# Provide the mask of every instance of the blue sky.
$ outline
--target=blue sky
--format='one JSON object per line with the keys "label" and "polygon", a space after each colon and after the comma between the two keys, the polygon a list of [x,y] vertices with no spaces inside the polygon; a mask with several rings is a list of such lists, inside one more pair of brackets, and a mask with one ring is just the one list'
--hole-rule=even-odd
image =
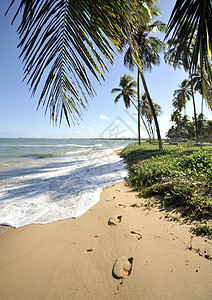
{"label": "blue sky", "polygon": [[[13,15],[11,11],[5,18],[4,14],[11,0],[2,0],[0,6],[0,35],[1,39],[0,56],[0,137],[27,137],[42,138],[46,137],[53,138],[72,138],[95,137],[135,137],[137,133],[136,112],[132,106],[127,112],[121,100],[116,106],[114,103],[114,95],[110,94],[111,89],[119,85],[120,76],[126,73],[132,76],[136,79],[137,74],[130,72],[127,68],[123,66],[123,57],[119,55],[115,59],[114,65],[109,67],[109,72],[105,74],[105,80],[101,86],[94,82],[97,94],[93,99],[89,99],[89,105],[87,109],[83,114],[83,120],[79,122],[79,125],[73,125],[69,128],[64,119],[60,127],[53,126],[50,122],[48,113],[44,117],[44,110],[40,109],[36,111],[39,95],[39,91],[32,97],[28,87],[25,82],[22,82],[23,76],[23,71],[21,61],[18,57],[20,52],[17,48],[18,42],[18,36],[16,32],[17,22],[11,27],[10,23]],[[145,73],[146,79],[152,99],[162,107],[163,113],[159,120],[162,137],[164,137],[166,132],[171,125],[170,116],[173,110],[172,105],[173,92],[187,75],[181,70],[174,71],[171,67],[164,63],[162,57],[160,67],[153,67],[151,73]],[[166,23],[171,13],[175,0],[161,0],[159,4],[161,11],[161,20]],[[186,112],[190,117],[194,114],[191,100],[187,107]],[[208,119],[212,119],[212,114],[204,105],[205,115]],[[198,95],[197,100],[197,112],[200,113],[200,98]],[[141,133],[143,138],[148,137],[143,127]]]}

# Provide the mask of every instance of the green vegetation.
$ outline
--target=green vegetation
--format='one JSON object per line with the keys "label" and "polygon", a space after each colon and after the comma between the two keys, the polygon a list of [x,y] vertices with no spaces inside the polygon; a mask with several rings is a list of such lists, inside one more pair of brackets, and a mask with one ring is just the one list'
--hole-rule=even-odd
{"label": "green vegetation", "polygon": [[[151,145],[147,143],[142,143],[142,147],[135,143],[129,145],[123,149],[120,155],[127,161],[129,168],[129,175],[126,179],[127,183],[134,188],[134,190],[139,191],[139,196],[146,198],[153,196],[157,197],[159,203],[163,206],[169,206],[182,208],[182,216],[187,220],[211,218],[212,214],[212,204],[211,200],[212,192],[212,147],[206,149],[200,150],[196,147],[187,148],[183,146],[178,147],[165,145],[163,151],[157,150],[155,145]],[[147,206],[150,207],[149,199],[147,199]]]}
{"label": "green vegetation", "polygon": [[197,234],[197,235],[201,235],[206,236],[204,235],[211,237],[212,237],[212,227],[211,227],[207,225],[196,225],[195,227],[191,227],[190,231]]}

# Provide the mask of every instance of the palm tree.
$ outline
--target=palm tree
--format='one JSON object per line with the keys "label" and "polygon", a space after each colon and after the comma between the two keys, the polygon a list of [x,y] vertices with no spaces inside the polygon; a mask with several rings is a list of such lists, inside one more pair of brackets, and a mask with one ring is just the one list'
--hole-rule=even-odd
{"label": "palm tree", "polygon": [[[159,65],[160,59],[159,52],[164,48],[164,44],[161,39],[150,35],[153,32],[158,31],[165,32],[165,24],[159,21],[154,22],[151,24],[150,22],[153,16],[150,16],[144,20],[137,21],[134,26],[135,30],[131,32],[133,42],[129,43],[129,47],[125,55],[124,62],[131,70],[136,64],[138,67],[138,71],[140,75],[143,85],[152,113],[156,128],[159,146],[159,149],[162,149],[162,143],[159,126],[157,119],[157,116],[154,110],[154,106],[145,80],[144,73],[145,70],[151,70],[153,65]],[[153,15],[159,15],[159,12],[157,8],[149,4]],[[137,49],[137,53],[138,57],[135,54],[135,49]],[[139,14],[139,8],[136,13]],[[138,85],[139,87],[139,80]]]}
{"label": "palm tree", "polygon": [[186,114],[185,111],[187,101],[189,101],[191,96],[191,92],[189,82],[186,78],[185,81],[184,79],[180,85],[179,84],[179,89],[176,89],[174,92],[173,106],[181,112],[182,108],[184,108],[184,114]]}
{"label": "palm tree", "polygon": [[165,61],[174,67],[174,69],[183,67],[185,71],[185,72],[189,72],[189,82],[191,89],[191,93],[193,104],[196,133],[196,141],[198,141],[198,134],[197,117],[195,100],[194,95],[194,91],[192,77],[193,75],[190,69],[191,60],[192,54],[193,44],[188,45],[188,41],[187,39],[187,43],[181,44],[181,40],[178,36],[174,39],[171,39],[167,41],[168,48],[165,53],[164,57]]}
{"label": "palm tree", "polygon": [[140,136],[140,122],[139,124],[140,118],[140,116],[142,120],[147,132],[150,138],[150,134],[146,125],[141,114],[139,106],[136,106],[135,102],[137,93],[134,89],[137,85],[133,78],[129,75],[124,74],[120,79],[120,83],[119,84],[120,88],[115,88],[111,90],[111,94],[115,93],[119,93],[116,97],[114,101],[115,104],[117,104],[121,97],[122,98],[123,98],[125,106],[128,109],[132,103],[138,112],[138,140],[139,144],[141,143]]}
{"label": "palm tree", "polygon": [[[113,62],[114,45],[119,49],[123,39],[130,39],[130,31],[135,16],[133,10],[136,0],[124,0],[120,1],[110,0],[105,1],[103,0],[77,0],[73,1],[69,0],[39,1],[20,0],[17,11],[11,23],[20,15],[21,20],[17,30],[19,35],[20,41],[18,47],[22,47],[20,56],[23,60],[25,77],[33,95],[42,83],[44,78],[46,78],[37,106],[45,107],[45,112],[50,111],[50,119],[56,123],[64,116],[70,126],[69,120],[75,122],[82,114],[81,109],[86,107],[87,101],[87,96],[95,96],[95,91],[90,80],[91,77],[99,82],[104,78],[103,73],[107,70],[106,61]],[[11,0],[11,4],[7,12],[14,3],[16,0]]]}
{"label": "palm tree", "polygon": [[124,103],[126,108],[129,108],[132,100],[135,99],[137,94],[135,90],[133,89],[137,86],[136,81],[135,82],[132,76],[125,74],[120,78],[120,82],[119,84],[120,88],[114,88],[111,90],[111,94],[117,93],[117,92],[119,93],[116,97],[114,101],[115,104],[117,104],[120,98],[123,98]]}
{"label": "palm tree", "polygon": [[181,132],[181,124],[182,116],[179,110],[176,109],[173,113],[172,115],[171,113],[171,121],[176,123],[177,127],[177,131]]}
{"label": "palm tree", "polygon": [[[154,140],[154,131],[152,126],[153,120],[153,116],[152,111],[149,104],[148,100],[145,93],[143,93],[141,99],[142,99],[141,104],[141,112],[144,117],[145,117],[148,123],[150,131],[151,131],[153,140]],[[162,112],[161,107],[161,106],[153,102],[154,108],[154,110],[157,116],[160,116]],[[151,138],[150,141],[151,143]]]}
{"label": "palm tree", "polygon": [[[203,93],[203,88],[202,83],[201,76],[199,68],[197,68],[197,72],[194,74],[193,75],[193,79],[192,77],[191,84],[193,85],[195,92],[199,92],[202,96],[201,107],[201,112],[199,116],[202,116],[202,120],[201,125],[200,132],[201,142],[202,140],[203,119],[203,98],[204,100]],[[210,86],[210,82],[206,80],[206,85],[208,92],[209,97],[211,100],[212,96],[212,87]]]}
{"label": "palm tree", "polygon": [[199,64],[203,88],[203,93],[206,100],[210,108],[212,108],[212,100],[208,96],[206,85],[206,77],[208,77],[211,87],[212,79],[212,73],[210,63],[210,57],[212,50],[212,17],[211,19],[212,11],[212,0],[177,0],[168,23],[167,30],[166,38],[172,33],[171,38],[173,39],[178,38],[181,45],[186,45],[190,46],[193,42],[193,49],[190,63],[189,68],[191,73],[195,73],[198,64]]}

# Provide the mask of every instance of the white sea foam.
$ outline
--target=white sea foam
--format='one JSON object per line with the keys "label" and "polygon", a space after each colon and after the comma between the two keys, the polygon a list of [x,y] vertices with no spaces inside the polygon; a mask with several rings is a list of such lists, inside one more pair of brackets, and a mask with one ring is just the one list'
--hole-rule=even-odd
{"label": "white sea foam", "polygon": [[67,156],[46,158],[38,163],[23,168],[19,168],[5,172],[0,189],[0,224],[18,227],[29,224],[38,223],[42,224],[67,218],[74,218],[78,217],[99,201],[101,190],[105,187],[122,180],[127,174],[124,162],[117,155],[107,156],[111,151],[110,149],[100,151],[96,150],[77,152],[73,152]]}

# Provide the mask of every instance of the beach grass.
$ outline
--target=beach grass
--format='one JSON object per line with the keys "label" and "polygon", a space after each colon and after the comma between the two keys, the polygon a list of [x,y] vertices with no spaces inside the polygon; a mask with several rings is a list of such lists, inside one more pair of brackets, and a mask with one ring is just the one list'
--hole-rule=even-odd
{"label": "beach grass", "polygon": [[[211,220],[212,214],[212,204],[211,200],[212,192],[212,147],[206,147],[200,150],[200,148],[195,146],[188,148],[183,145],[178,146],[174,145],[164,145],[164,150],[159,152],[157,145],[152,145],[148,143],[143,143],[139,146],[137,143],[133,143],[123,149],[120,154],[127,162],[129,169],[129,175],[125,181],[135,190],[139,192],[139,196],[146,199],[144,205],[149,209],[155,204],[165,207],[171,207],[176,208],[180,211],[184,221],[204,220],[206,222]],[[153,196],[155,201],[151,200]]]}

